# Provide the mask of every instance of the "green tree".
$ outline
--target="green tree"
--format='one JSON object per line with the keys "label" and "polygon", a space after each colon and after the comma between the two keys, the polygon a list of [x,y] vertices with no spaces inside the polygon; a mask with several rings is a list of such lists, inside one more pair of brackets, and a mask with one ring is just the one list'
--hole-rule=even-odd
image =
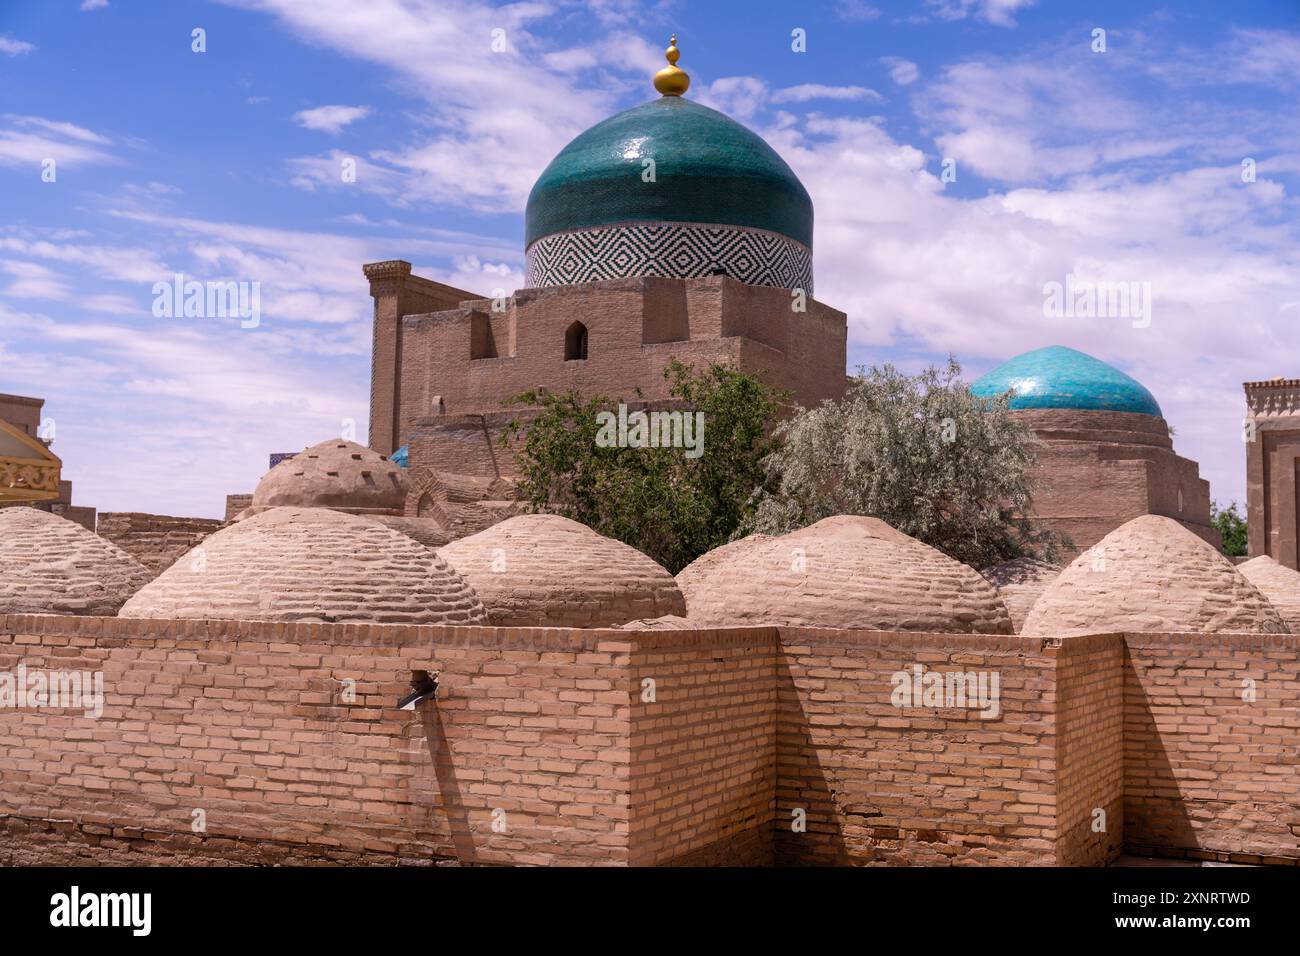
{"label": "green tree", "polygon": [[531,392],[515,397],[510,404],[536,406],[540,411],[530,422],[512,421],[506,428],[506,440],[513,448],[520,476],[519,487],[532,510],[560,514],[639,549],[675,573],[696,557],[730,540],[755,506],[754,490],[764,481],[763,461],[773,450],[770,436],[783,395],[758,379],[729,365],[714,364],[701,372],[674,359],[665,370],[674,410],[704,416],[699,455],[680,447],[622,447],[602,439],[603,415],[617,415],[619,402],[604,396],[583,397],[575,391],[559,394]]}
{"label": "green tree", "polygon": [[1056,560],[1067,540],[1039,526],[1031,517],[1033,491],[1029,471],[1039,439],[1009,414],[1008,394],[991,400],[975,396],[960,378],[960,364],[950,358],[945,371],[931,367],[912,377],[889,365],[859,371],[842,399],[801,411],[775,429],[781,445],[766,459],[767,481],[748,529],[778,535],[842,513],[873,516],[967,564],[979,568],[1024,555]]}
{"label": "green tree", "polygon": [[1247,520],[1239,513],[1237,503],[1233,500],[1226,509],[1221,508],[1217,501],[1211,501],[1211,523],[1222,535],[1222,554],[1231,557],[1244,556],[1248,553],[1247,544]]}

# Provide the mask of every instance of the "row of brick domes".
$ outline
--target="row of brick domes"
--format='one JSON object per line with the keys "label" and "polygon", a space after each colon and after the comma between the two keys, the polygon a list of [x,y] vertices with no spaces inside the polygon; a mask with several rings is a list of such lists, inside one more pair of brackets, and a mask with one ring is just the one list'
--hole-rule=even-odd
{"label": "row of brick domes", "polygon": [[567,519],[549,515],[518,516],[436,550],[365,517],[322,508],[272,507],[216,532],[151,583],[145,570],[117,547],[65,519],[29,508],[0,509],[0,612],[111,614],[133,617],[608,627],[653,621],[656,627],[779,625],[1053,636],[1102,631],[1286,631],[1288,619],[1300,625],[1300,575],[1263,557],[1236,567],[1172,519],[1144,515],[1118,528],[1065,569],[1022,560],[980,574],[875,519],[843,515],[779,537],[751,536],[706,554],[673,578],[646,555]]}

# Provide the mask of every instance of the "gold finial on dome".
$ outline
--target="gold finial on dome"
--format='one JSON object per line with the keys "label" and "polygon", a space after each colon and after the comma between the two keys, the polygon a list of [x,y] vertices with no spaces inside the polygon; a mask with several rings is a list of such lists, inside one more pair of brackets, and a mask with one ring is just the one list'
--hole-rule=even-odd
{"label": "gold finial on dome", "polygon": [[670,39],[670,44],[665,53],[669,65],[656,73],[654,77],[654,86],[663,96],[681,96],[689,87],[690,79],[688,74],[676,66],[680,53],[677,47],[677,39],[674,33]]}

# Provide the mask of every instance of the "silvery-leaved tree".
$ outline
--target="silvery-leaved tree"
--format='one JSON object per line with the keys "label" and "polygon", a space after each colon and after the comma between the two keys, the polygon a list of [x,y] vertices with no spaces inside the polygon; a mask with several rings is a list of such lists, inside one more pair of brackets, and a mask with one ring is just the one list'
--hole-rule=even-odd
{"label": "silvery-leaved tree", "polygon": [[776,428],[779,447],[765,459],[767,480],[745,530],[771,534],[785,533],[837,514],[872,516],[977,569],[1025,555],[1056,561],[1068,541],[1038,524],[1032,517],[1033,482],[1030,473],[1038,440],[1031,430],[1010,415],[1008,394],[991,400],[974,395],[960,377],[960,365],[951,358],[943,371],[932,366],[916,375],[906,375],[891,365],[858,370],[842,399],[799,411]]}

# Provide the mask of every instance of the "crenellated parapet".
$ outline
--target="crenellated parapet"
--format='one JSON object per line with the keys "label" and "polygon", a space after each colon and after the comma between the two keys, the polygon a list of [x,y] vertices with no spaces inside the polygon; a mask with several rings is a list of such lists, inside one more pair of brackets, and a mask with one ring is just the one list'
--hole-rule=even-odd
{"label": "crenellated parapet", "polygon": [[1300,379],[1277,378],[1272,380],[1244,383],[1248,411],[1251,418],[1275,418],[1300,414]]}

